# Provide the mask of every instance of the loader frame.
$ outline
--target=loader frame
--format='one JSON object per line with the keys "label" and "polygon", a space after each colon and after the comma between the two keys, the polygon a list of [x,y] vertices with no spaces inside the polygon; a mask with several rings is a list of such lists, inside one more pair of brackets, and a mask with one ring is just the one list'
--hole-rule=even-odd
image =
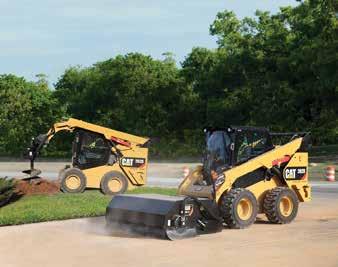
{"label": "loader frame", "polygon": [[[70,192],[76,192],[84,190],[84,188],[98,188],[105,189],[108,193],[110,187],[115,185],[109,181],[109,174],[113,179],[116,187],[121,186],[117,184],[121,182],[124,189],[140,186],[145,184],[147,180],[148,150],[148,138],[136,136],[72,118],[66,121],[55,123],[46,134],[42,134],[32,140],[31,146],[27,150],[27,154],[30,161],[30,169],[23,172],[30,175],[24,179],[32,179],[37,178],[41,171],[34,168],[34,161],[39,155],[43,147],[47,145],[56,134],[61,131],[74,132],[75,136],[73,143],[72,154],[72,166],[66,166],[64,169],[60,170],[59,177],[61,181],[61,190],[63,185],[67,192],[67,185],[62,180],[68,178],[67,174],[69,171],[73,181],[70,185],[76,186],[77,182],[82,183],[82,187],[77,190],[68,190]],[[126,179],[127,185],[123,184]]]}
{"label": "loader frame", "polygon": [[[275,187],[282,186],[292,189],[296,194],[300,202],[311,201],[311,188],[308,182],[308,159],[307,148],[309,144],[309,133],[274,133],[270,134],[267,129],[263,128],[249,127],[229,127],[225,128],[206,128],[205,131],[207,135],[216,131],[220,131],[232,134],[231,146],[230,164],[226,166],[216,174],[220,177],[224,176],[224,182],[220,185],[216,186],[212,183],[208,185],[201,185],[201,181],[206,178],[203,170],[203,166],[199,166],[189,175],[183,180],[178,189],[179,194],[194,197],[202,197],[211,199],[218,203],[224,194],[234,188],[246,188],[252,192],[257,198],[259,205],[259,211],[262,212],[262,200],[267,192]],[[251,134],[257,132],[266,137],[266,146],[260,154],[239,162],[235,158],[238,145],[238,134],[247,133]],[[290,136],[291,140],[284,144],[279,146],[273,146],[271,137]],[[305,171],[301,177],[287,178],[286,170],[294,170]]]}

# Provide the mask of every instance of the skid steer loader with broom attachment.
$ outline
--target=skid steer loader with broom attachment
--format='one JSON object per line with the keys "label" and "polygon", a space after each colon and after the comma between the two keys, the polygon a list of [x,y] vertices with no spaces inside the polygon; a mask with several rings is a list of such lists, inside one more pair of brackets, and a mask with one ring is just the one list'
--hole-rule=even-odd
{"label": "skid steer loader with broom attachment", "polygon": [[[269,221],[273,223],[286,224],[294,220],[297,214],[299,202],[309,201],[311,197],[311,190],[308,180],[308,157],[307,150],[310,139],[309,133],[270,134],[266,128],[242,127],[228,127],[226,128],[206,128],[206,150],[203,161],[203,165],[199,166],[184,179],[178,189],[179,196],[173,197],[157,195],[116,195],[111,201],[106,210],[106,220],[108,225],[113,225],[144,234],[155,234],[172,240],[190,237],[200,234],[218,232],[226,225],[230,228],[240,229],[248,227],[255,222],[258,213],[265,213]],[[279,146],[273,145],[272,140],[273,136],[292,136],[285,144]]]}
{"label": "skid steer loader with broom attachment", "polygon": [[40,177],[39,176],[42,171],[34,168],[34,162],[41,150],[58,132],[62,131],[75,132],[75,137],[73,142],[72,155],[72,166],[67,166],[59,172],[59,177],[62,192],[75,193],[83,192],[87,188],[100,188],[103,193],[112,195],[125,192],[129,188],[136,186],[141,186],[146,183],[148,159],[148,151],[147,144],[149,139],[125,133],[75,119],[71,118],[66,121],[55,123],[46,134],[42,134],[32,140],[31,146],[27,150],[27,155],[30,160],[30,169],[22,172],[29,175],[23,179],[30,180]]}

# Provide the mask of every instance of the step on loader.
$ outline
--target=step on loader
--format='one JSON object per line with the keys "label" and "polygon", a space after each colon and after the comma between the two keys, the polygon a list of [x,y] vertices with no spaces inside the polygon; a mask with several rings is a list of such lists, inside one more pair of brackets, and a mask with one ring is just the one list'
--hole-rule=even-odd
{"label": "step on loader", "polygon": [[[181,239],[207,233],[220,232],[225,226],[229,228],[240,229],[248,227],[255,222],[257,214],[264,213],[271,223],[284,224],[289,223],[294,220],[297,215],[299,202],[309,201],[311,197],[311,188],[308,181],[308,155],[307,150],[310,140],[310,133],[270,133],[266,128],[246,127],[228,127],[224,128],[205,128],[206,148],[203,160],[203,165],[199,166],[182,181],[178,189],[179,196],[173,197],[157,195],[115,195],[106,209],[106,224],[128,229],[138,233],[154,235],[155,234],[171,240]],[[288,141],[281,145],[273,145],[272,139],[276,137],[287,137]]]}

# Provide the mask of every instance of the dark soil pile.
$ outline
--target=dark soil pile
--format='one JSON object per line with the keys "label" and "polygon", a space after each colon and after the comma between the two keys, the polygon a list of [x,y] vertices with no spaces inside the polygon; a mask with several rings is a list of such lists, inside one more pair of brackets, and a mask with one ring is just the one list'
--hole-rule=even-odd
{"label": "dark soil pile", "polygon": [[20,195],[48,195],[52,195],[58,193],[60,190],[60,183],[56,181],[50,181],[43,179],[39,178],[39,179],[26,180],[18,180],[16,186],[16,193]]}

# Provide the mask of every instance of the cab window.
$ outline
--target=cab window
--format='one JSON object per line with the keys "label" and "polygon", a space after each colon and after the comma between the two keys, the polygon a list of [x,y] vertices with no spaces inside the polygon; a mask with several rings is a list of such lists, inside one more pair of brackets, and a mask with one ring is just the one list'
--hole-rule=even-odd
{"label": "cab window", "polygon": [[271,142],[266,132],[243,131],[238,133],[236,143],[236,149],[235,153],[236,157],[235,159],[236,163],[238,163],[242,162],[259,155],[272,148]]}
{"label": "cab window", "polygon": [[110,151],[110,147],[108,143],[102,135],[90,132],[84,131],[79,133],[79,141],[77,144],[77,151],[78,149],[77,158],[77,165],[82,169],[94,167],[104,165],[107,161],[109,157]]}
{"label": "cab window", "polygon": [[252,154],[252,152],[251,141],[250,141],[248,133],[244,132],[242,132],[237,136],[236,153],[237,151],[236,156],[237,154],[236,162],[241,162],[246,160],[250,158]]}

